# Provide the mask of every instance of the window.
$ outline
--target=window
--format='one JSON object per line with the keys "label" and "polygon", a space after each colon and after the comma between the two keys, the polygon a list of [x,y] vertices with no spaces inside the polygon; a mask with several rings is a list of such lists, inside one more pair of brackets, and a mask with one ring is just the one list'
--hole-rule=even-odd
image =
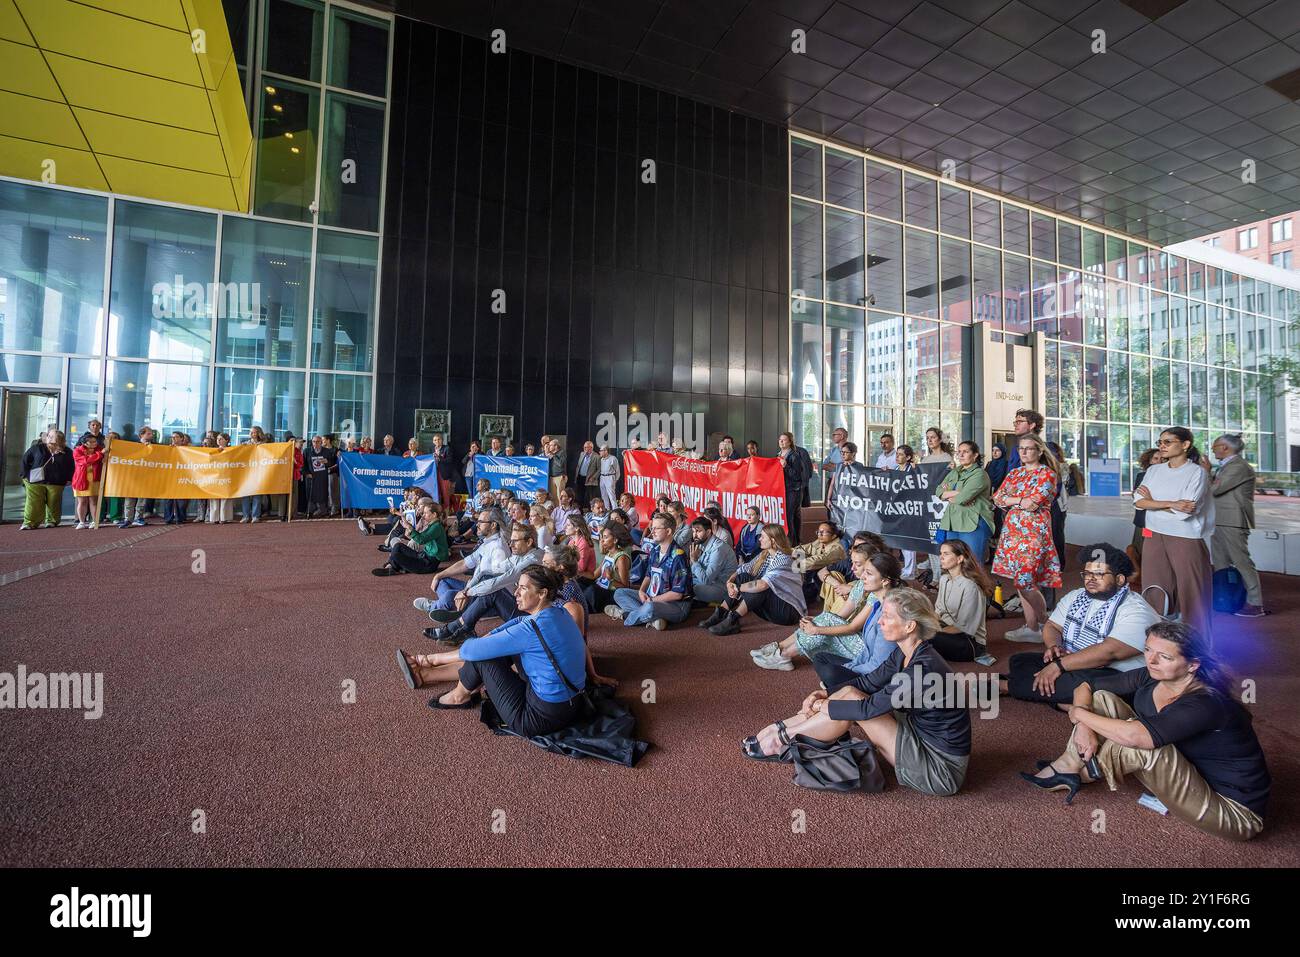
{"label": "window", "polygon": [[379,206],[382,166],[384,106],[330,92],[327,99],[325,142],[320,191],[320,224],[377,232],[379,224]]}
{"label": "window", "polygon": [[331,48],[329,78],[330,85],[381,97],[386,95],[388,52],[388,29],[386,23],[351,12],[336,9],[333,13],[330,35]]}
{"label": "window", "polygon": [[796,194],[817,199],[822,199],[822,158],[820,146],[791,138],[791,190]]}
{"label": "window", "polygon": [[377,238],[334,233],[322,229],[318,235],[315,312],[312,334],[312,367],[345,371],[370,372],[377,279],[378,242]]}
{"label": "window", "polygon": [[370,420],[371,376],[312,373],[307,434],[336,433],[343,442],[360,437]]}
{"label": "window", "polygon": [[1292,239],[1292,228],[1293,220],[1290,218],[1276,221],[1270,224],[1271,242],[1278,242]]}
{"label": "window", "polygon": [[1292,251],[1287,251],[1275,253],[1270,256],[1270,262],[1273,266],[1284,269],[1291,269],[1292,265]]}
{"label": "window", "polygon": [[218,323],[217,361],[243,364],[305,366],[308,318],[307,308],[310,265],[311,235],[310,229],[228,216],[224,221],[221,252],[221,281],[228,284],[237,279],[249,289],[248,297],[240,296],[239,309],[230,309]]}
{"label": "window", "polygon": [[1208,242],[1209,245],[1214,248],[1219,248],[1221,244],[1221,237],[1216,236],[1210,238]]}
{"label": "window", "polygon": [[229,433],[233,443],[237,444],[246,440],[253,424],[278,437],[286,431],[298,432],[301,428],[304,408],[304,373],[265,369],[223,368],[217,371],[217,396],[211,428]]}
{"label": "window", "polygon": [[309,207],[314,200],[319,119],[319,92],[317,88],[294,85],[269,79],[263,86],[260,125],[258,133],[254,213],[274,218],[311,222],[312,217]]}
{"label": "window", "polygon": [[1258,247],[1258,228],[1251,228],[1238,231],[1238,250],[1244,250],[1254,249]]}

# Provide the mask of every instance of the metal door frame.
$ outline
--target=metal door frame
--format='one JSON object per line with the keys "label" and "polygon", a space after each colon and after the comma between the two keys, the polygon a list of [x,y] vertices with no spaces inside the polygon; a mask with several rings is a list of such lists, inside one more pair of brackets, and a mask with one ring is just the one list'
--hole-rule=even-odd
{"label": "metal door frame", "polygon": [[3,489],[5,485],[5,464],[7,456],[7,449],[10,438],[6,426],[9,398],[11,394],[35,395],[55,398],[56,406],[54,421],[57,428],[63,424],[62,415],[65,406],[63,386],[42,385],[10,384],[0,384],[0,524],[5,524],[20,519],[11,519],[4,515]]}

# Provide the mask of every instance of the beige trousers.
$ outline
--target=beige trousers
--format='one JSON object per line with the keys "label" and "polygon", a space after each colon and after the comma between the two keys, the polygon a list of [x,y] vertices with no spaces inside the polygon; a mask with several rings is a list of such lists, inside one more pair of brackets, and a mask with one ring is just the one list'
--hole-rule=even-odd
{"label": "beige trousers", "polygon": [[[1117,790],[1125,774],[1132,774],[1177,817],[1204,831],[1226,839],[1244,841],[1255,837],[1263,829],[1263,821],[1257,814],[1239,803],[1212,790],[1193,764],[1171,744],[1150,750],[1119,745],[1103,738],[1095,757],[1111,790]],[[1093,695],[1092,710],[1098,714],[1123,720],[1133,720],[1136,716],[1131,707],[1115,694],[1099,690]],[[1066,749],[1072,757],[1081,760],[1072,735]]]}
{"label": "beige trousers", "polygon": [[1247,590],[1247,602],[1261,608],[1263,604],[1260,578],[1249,552],[1248,541],[1250,529],[1241,527],[1217,525],[1212,538],[1213,547],[1212,556],[1215,571],[1230,567],[1236,568]]}

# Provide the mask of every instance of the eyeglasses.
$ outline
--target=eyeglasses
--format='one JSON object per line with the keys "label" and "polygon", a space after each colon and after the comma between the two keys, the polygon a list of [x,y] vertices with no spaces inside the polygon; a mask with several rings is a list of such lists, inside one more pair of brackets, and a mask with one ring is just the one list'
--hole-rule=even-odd
{"label": "eyeglasses", "polygon": [[1114,574],[1110,571],[1102,572],[1094,572],[1084,571],[1080,573],[1080,577],[1084,580],[1104,580],[1105,578]]}

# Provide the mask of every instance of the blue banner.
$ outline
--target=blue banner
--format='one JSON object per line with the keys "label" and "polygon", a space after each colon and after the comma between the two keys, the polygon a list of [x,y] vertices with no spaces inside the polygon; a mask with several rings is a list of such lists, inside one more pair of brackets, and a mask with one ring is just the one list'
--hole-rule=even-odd
{"label": "blue banner", "polygon": [[479,454],[475,459],[475,480],[482,478],[488,479],[493,489],[508,489],[515,493],[536,491],[548,488],[549,474],[549,460],[543,457],[518,457],[490,456]]}
{"label": "blue banner", "polygon": [[412,486],[418,486],[437,502],[441,500],[433,455],[423,455],[412,458],[350,452],[345,452],[338,455],[342,503],[346,508],[369,509],[382,509],[401,502],[404,490]]}

